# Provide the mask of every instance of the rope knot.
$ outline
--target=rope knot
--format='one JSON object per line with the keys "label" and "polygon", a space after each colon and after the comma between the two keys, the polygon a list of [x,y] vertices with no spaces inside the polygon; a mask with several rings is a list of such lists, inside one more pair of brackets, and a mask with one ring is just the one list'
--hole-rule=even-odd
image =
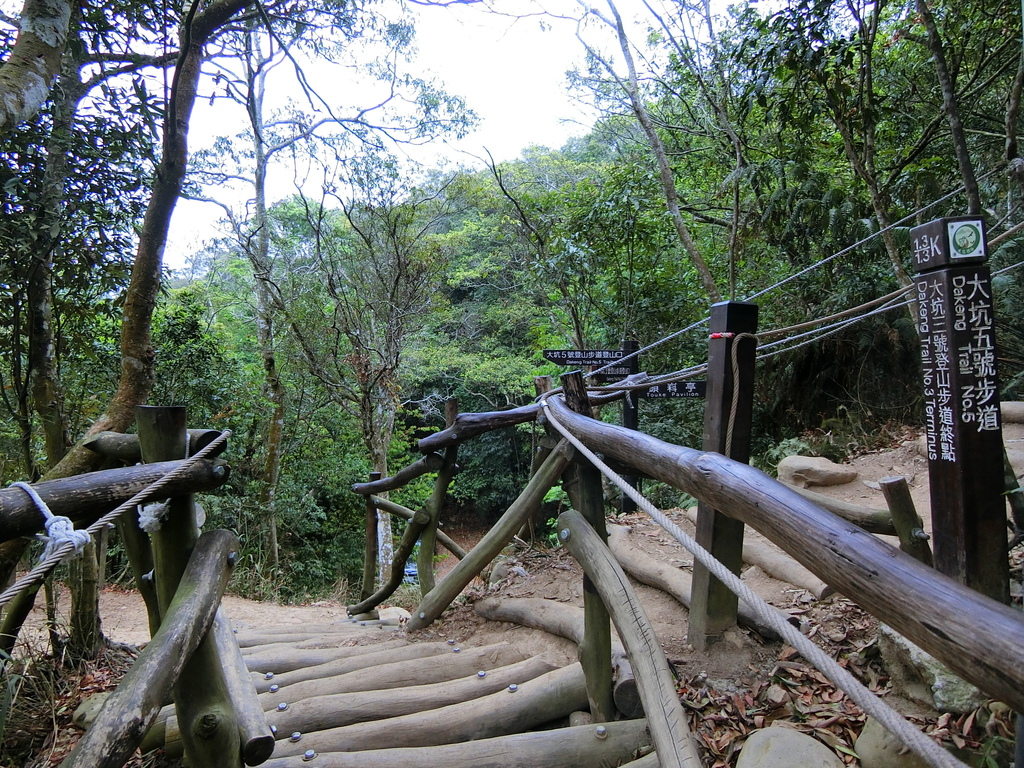
{"label": "rope knot", "polygon": [[85,530],[75,530],[73,521],[65,516],[54,515],[36,491],[26,482],[15,482],[10,486],[19,488],[27,494],[44,517],[44,526],[47,533],[46,544],[39,560],[44,560],[56,553],[67,545],[71,546],[63,560],[67,560],[80,554],[84,548],[91,540],[90,534]]}

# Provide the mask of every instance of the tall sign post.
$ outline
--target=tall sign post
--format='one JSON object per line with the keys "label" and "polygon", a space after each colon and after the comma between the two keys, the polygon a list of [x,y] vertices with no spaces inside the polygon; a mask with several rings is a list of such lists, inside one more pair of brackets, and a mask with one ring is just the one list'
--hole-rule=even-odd
{"label": "tall sign post", "polygon": [[[639,416],[638,405],[635,393],[627,392],[622,405],[622,427],[637,431],[639,424]],[[635,512],[637,507],[636,502],[624,492],[621,496],[620,513],[629,514]],[[634,339],[622,339],[622,349],[626,355],[631,355],[639,350],[639,343]],[[641,491],[641,478],[635,474],[623,475],[623,479],[631,488]],[[637,359],[635,355],[627,360],[631,370],[635,372],[637,367]]]}
{"label": "tall sign post", "polygon": [[[758,308],[756,304],[726,301],[711,306],[704,428],[702,450],[717,452],[744,463],[749,462],[753,396]],[[688,641],[698,650],[703,650],[737,621],[738,598],[700,563],[694,562],[688,630]],[[696,541],[738,576],[742,565],[744,524],[701,501],[697,510]],[[737,345],[735,359],[738,376],[733,378],[733,344]]]}
{"label": "tall sign post", "polygon": [[1003,453],[991,283],[987,259],[984,221],[977,217],[941,218],[911,229],[924,392],[927,455],[929,466],[935,568],[956,580],[1003,603],[1009,603],[1006,503],[1003,493]]}

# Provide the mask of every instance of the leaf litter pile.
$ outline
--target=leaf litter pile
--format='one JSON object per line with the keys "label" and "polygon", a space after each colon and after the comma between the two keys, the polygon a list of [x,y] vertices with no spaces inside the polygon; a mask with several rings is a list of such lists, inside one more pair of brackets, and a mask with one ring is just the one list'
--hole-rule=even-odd
{"label": "leaf litter pile", "polygon": [[[703,672],[677,682],[678,693],[704,751],[704,763],[710,768],[729,768],[736,765],[740,749],[750,733],[772,725],[791,728],[812,736],[830,748],[848,765],[859,765],[854,746],[867,717],[854,702],[791,647],[783,646],[772,669],[745,690],[717,691]],[[863,684],[899,711],[907,710],[906,702],[896,701],[876,645],[877,622],[848,599],[836,596],[819,603],[812,611],[819,614],[809,634]],[[990,768],[1007,765],[1014,740],[1014,713],[1001,702],[988,702],[974,711],[960,715],[925,713],[922,707],[910,705],[907,719],[948,749],[965,750],[977,756],[970,763]]]}

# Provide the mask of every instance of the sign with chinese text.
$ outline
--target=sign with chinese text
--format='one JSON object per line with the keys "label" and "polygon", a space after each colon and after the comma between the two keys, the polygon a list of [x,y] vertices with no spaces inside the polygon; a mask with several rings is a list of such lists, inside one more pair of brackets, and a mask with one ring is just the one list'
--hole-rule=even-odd
{"label": "sign with chinese text", "polygon": [[941,267],[985,262],[986,254],[985,228],[983,220],[975,217],[955,217],[938,219],[911,229],[911,238],[914,272],[924,272]]}
{"label": "sign with chinese text", "polygon": [[939,571],[1003,603],[1008,599],[1008,565],[1006,545],[1006,503],[1002,493],[1003,452],[992,291],[989,268],[985,264],[985,237],[983,220],[969,217],[936,220],[911,230],[914,260],[917,321],[921,344],[921,357],[935,565]]}
{"label": "sign with chinese text", "polygon": [[707,382],[703,380],[691,380],[687,381],[652,385],[646,389],[633,391],[634,396],[650,399],[671,398],[703,399],[706,395]]}
{"label": "sign with chinese text", "polygon": [[611,365],[627,355],[626,350],[608,350],[604,349],[586,350],[543,350],[542,354],[545,359],[562,366],[581,367],[587,366],[599,369],[598,378],[607,381],[620,379],[635,373],[636,357],[632,357],[620,365]]}

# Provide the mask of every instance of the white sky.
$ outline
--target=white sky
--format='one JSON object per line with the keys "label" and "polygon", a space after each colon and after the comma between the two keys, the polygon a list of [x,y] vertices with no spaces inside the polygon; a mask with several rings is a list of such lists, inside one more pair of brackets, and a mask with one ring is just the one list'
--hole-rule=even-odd
{"label": "white sky", "polygon": [[[415,40],[419,53],[417,74],[433,73],[449,93],[461,96],[480,118],[479,126],[465,139],[445,145],[411,148],[408,155],[424,163],[440,157],[469,166],[477,166],[488,150],[498,162],[516,159],[523,149],[536,144],[558,149],[571,137],[588,133],[596,117],[595,111],[578,103],[568,93],[565,72],[583,62],[584,48],[575,36],[575,24],[565,19],[533,17],[517,18],[490,13],[479,6],[419,7]],[[222,212],[214,205],[181,200],[172,222],[165,262],[170,268],[181,268],[188,256],[216,234],[215,224]],[[231,124],[201,102],[196,108],[190,136],[193,147],[206,146],[221,127]],[[541,0],[548,10],[560,6],[566,14],[579,12],[575,0]],[[497,4],[519,13],[534,5],[532,0],[497,0]],[[624,17],[641,7],[640,0],[619,0],[618,5]],[[290,187],[277,197],[291,193]]]}

